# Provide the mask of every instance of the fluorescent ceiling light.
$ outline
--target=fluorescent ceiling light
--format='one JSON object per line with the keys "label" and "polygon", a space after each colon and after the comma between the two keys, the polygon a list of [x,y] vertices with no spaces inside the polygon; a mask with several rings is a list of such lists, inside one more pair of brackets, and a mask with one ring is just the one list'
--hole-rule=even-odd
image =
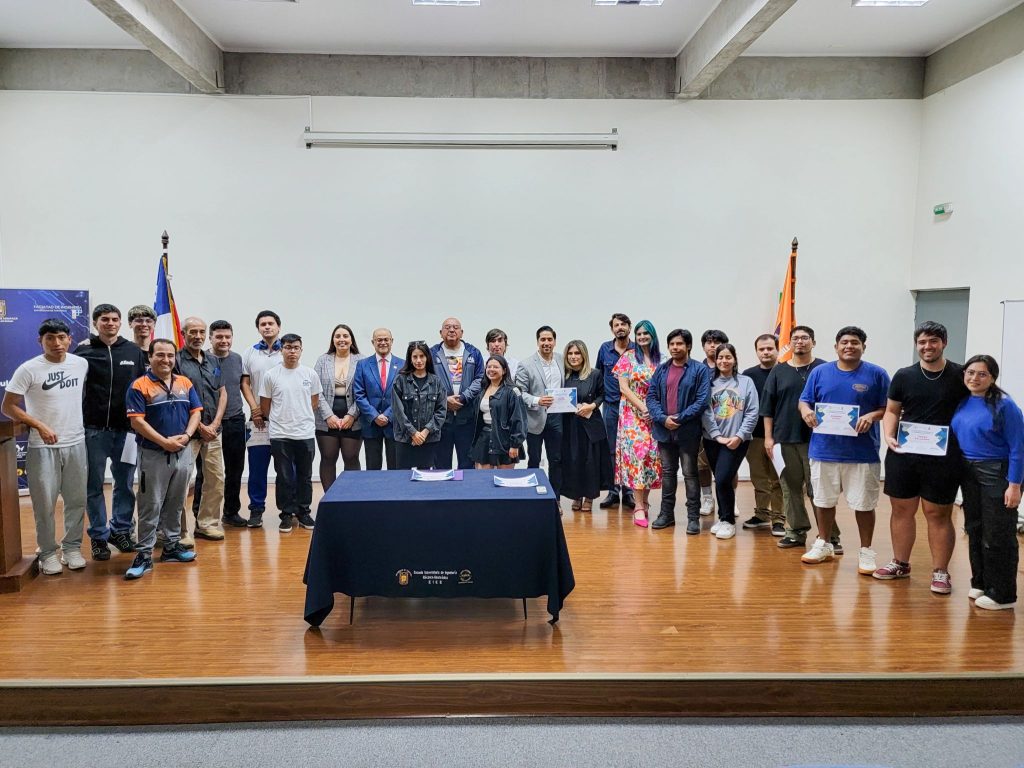
{"label": "fluorescent ceiling light", "polygon": [[593,4],[596,6],[615,6],[619,5],[626,6],[632,5],[647,6],[660,6],[663,4],[663,0],[593,0]]}
{"label": "fluorescent ceiling light", "polygon": [[482,0],[413,0],[413,6],[479,6]]}
{"label": "fluorescent ceiling light", "polygon": [[852,0],[852,7],[919,7],[924,5],[930,0]]}
{"label": "fluorescent ceiling light", "polygon": [[314,132],[307,128],[303,135],[302,140],[306,147],[365,148],[506,149],[565,149],[616,150],[619,137],[615,128],[609,133],[419,133],[395,132]]}

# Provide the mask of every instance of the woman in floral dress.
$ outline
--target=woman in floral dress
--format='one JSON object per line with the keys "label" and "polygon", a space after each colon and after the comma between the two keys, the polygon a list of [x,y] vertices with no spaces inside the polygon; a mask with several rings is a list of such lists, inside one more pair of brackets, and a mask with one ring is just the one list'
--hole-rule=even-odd
{"label": "woman in floral dress", "polygon": [[636,348],[623,354],[612,371],[617,376],[622,395],[616,444],[616,483],[633,489],[636,502],[634,524],[644,528],[648,527],[649,491],[661,487],[661,470],[658,446],[651,433],[650,418],[645,400],[652,376],[660,361],[660,353],[656,331],[650,321],[644,320],[635,326]]}

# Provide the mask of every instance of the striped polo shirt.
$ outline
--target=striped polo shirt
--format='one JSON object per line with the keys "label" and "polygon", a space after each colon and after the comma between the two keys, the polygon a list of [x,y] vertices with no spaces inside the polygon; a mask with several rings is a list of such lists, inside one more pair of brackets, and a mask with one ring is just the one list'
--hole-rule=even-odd
{"label": "striped polo shirt", "polygon": [[[148,370],[146,374],[136,379],[129,388],[126,399],[127,414],[130,419],[145,418],[146,422],[162,436],[169,437],[185,433],[190,417],[193,412],[202,410],[202,404],[190,380],[182,375],[173,374],[170,386],[154,375],[152,371]],[[158,450],[164,449],[144,438],[140,438],[140,447]]]}

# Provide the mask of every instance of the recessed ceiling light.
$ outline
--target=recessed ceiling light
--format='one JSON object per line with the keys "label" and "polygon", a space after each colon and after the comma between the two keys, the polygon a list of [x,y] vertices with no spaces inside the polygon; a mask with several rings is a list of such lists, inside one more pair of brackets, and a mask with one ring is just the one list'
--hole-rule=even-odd
{"label": "recessed ceiling light", "polygon": [[596,6],[618,6],[622,5],[627,6],[633,5],[646,6],[661,6],[664,0],[593,0],[593,4]]}
{"label": "recessed ceiling light", "polygon": [[481,0],[413,0],[413,6],[480,6]]}
{"label": "recessed ceiling light", "polygon": [[852,7],[919,7],[924,5],[930,0],[852,0]]}

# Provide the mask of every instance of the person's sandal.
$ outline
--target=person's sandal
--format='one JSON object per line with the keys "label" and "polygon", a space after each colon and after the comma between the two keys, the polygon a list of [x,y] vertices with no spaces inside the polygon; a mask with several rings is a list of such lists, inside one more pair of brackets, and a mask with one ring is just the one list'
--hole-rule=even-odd
{"label": "person's sandal", "polygon": [[581,508],[581,499],[574,499],[571,506],[571,510],[575,511],[579,511]]}
{"label": "person's sandal", "polygon": [[581,510],[585,512],[592,512],[592,501],[586,498],[582,500]]}

